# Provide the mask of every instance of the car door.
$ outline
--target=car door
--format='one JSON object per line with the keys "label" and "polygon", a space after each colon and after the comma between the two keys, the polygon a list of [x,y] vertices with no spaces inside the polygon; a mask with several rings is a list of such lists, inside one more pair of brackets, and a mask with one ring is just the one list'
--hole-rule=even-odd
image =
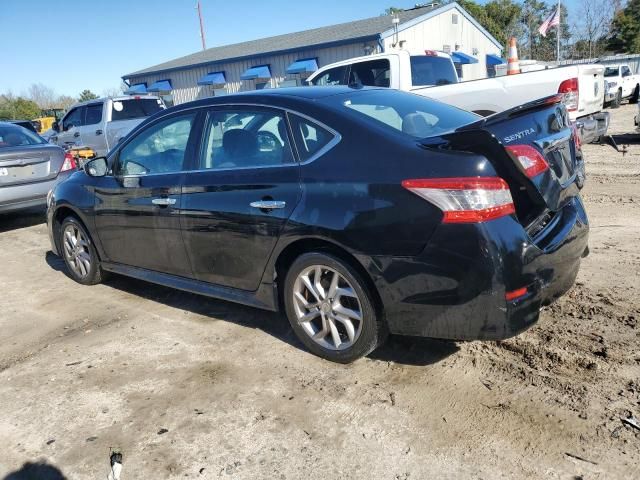
{"label": "car door", "polygon": [[182,194],[182,225],[185,244],[195,278],[211,283],[249,291],[257,290],[270,255],[285,224],[301,197],[299,169],[292,150],[286,114],[280,110],[251,106],[232,107],[215,107],[209,110],[204,125],[200,153],[192,171],[185,176]]}
{"label": "car door", "polygon": [[106,155],[104,135],[102,119],[103,119],[103,102],[96,102],[85,106],[85,115],[82,128],[80,129],[82,145],[91,148],[98,155]]}
{"label": "car door", "polygon": [[60,123],[59,132],[55,135],[56,139],[54,141],[56,144],[62,147],[76,145],[80,144],[81,130],[83,124],[85,108],[84,106],[78,106],[80,107],[73,108],[66,114]]}
{"label": "car door", "polygon": [[622,66],[621,69],[622,86],[623,92],[623,97],[627,97],[632,95],[633,91],[632,92],[632,82],[631,71],[628,66]]}
{"label": "car door", "polygon": [[180,276],[191,277],[191,269],[180,231],[180,212],[182,208],[181,184],[185,165],[194,154],[196,138],[198,134],[198,113],[192,110],[187,113],[176,113],[168,117],[163,117],[148,125],[116,150],[111,157],[112,175],[100,178],[100,182],[95,189],[95,222],[100,241],[107,257],[106,261]]}

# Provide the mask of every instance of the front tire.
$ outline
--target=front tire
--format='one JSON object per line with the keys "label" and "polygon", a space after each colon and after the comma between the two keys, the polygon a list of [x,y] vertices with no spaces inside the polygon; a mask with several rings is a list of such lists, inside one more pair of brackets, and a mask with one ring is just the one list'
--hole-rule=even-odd
{"label": "front tire", "polygon": [[88,233],[83,225],[75,217],[69,216],[64,219],[60,228],[59,244],[68,272],[72,279],[79,283],[86,285],[93,285],[101,282],[103,277],[98,256],[94,245]]}
{"label": "front tire", "polygon": [[386,338],[386,329],[383,324],[381,316],[376,310],[372,293],[360,274],[346,262],[334,256],[322,253],[306,253],[297,258],[287,272],[284,287],[284,300],[287,316],[294,331],[302,343],[314,354],[330,361],[342,363],[349,363],[368,354],[384,342]]}
{"label": "front tire", "polygon": [[622,99],[622,94],[621,90],[618,90],[613,100],[611,101],[610,108],[614,109],[620,107]]}
{"label": "front tire", "polygon": [[636,85],[636,86],[632,95],[629,101],[630,104],[637,104],[640,96],[640,85]]}

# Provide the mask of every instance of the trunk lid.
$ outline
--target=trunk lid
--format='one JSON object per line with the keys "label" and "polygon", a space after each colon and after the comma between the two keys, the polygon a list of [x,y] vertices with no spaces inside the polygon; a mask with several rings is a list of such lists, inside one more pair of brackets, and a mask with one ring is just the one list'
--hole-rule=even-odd
{"label": "trunk lid", "polygon": [[[556,95],[525,104],[491,116],[460,128],[454,132],[440,137],[448,142],[448,148],[479,153],[489,160],[499,176],[509,184],[519,220],[527,227],[548,214],[559,211],[573,196],[577,195],[584,181],[584,169],[581,153],[575,139],[576,133],[570,122],[567,110],[561,102],[561,96]],[[541,156],[549,167],[532,171],[527,175],[526,159],[522,159],[514,151],[529,151],[531,158]],[[423,144],[429,145],[436,139],[424,139]]]}
{"label": "trunk lid", "polygon": [[55,178],[59,172],[64,160],[64,153],[61,148],[53,145],[45,144],[25,146],[13,147],[0,148],[0,187],[44,181]]}

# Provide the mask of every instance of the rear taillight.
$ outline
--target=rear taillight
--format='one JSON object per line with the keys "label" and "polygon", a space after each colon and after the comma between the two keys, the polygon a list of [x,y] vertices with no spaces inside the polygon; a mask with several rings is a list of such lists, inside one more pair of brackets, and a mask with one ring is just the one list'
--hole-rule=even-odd
{"label": "rear taillight", "polygon": [[564,95],[563,101],[568,111],[575,111],[578,109],[579,95],[579,85],[578,78],[573,78],[562,81],[557,92]]}
{"label": "rear taillight", "polygon": [[538,150],[529,145],[511,145],[505,147],[505,148],[512,158],[518,161],[523,168],[526,174],[530,179],[549,169],[549,166],[547,162]]}
{"label": "rear taillight", "polygon": [[484,222],[515,213],[515,209],[508,185],[502,178],[494,177],[464,177],[459,178],[419,179],[403,180],[402,186],[412,192],[428,201],[442,210],[444,214],[443,223],[475,223]]}
{"label": "rear taillight", "polygon": [[523,287],[516,290],[506,292],[505,295],[505,299],[508,301],[513,301],[519,298],[524,296],[528,293],[528,289],[525,287]]}
{"label": "rear taillight", "polygon": [[64,156],[64,161],[60,170],[60,172],[63,172],[76,169],[77,167],[77,163],[74,157],[71,153],[67,152],[66,152]]}

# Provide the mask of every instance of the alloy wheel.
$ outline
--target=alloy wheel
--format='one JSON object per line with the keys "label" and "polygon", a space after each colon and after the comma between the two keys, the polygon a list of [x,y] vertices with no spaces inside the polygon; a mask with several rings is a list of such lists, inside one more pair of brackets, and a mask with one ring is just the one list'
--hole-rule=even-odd
{"label": "alloy wheel", "polygon": [[71,270],[80,278],[86,278],[91,270],[91,255],[87,238],[80,228],[76,225],[72,224],[68,224],[63,231],[63,244],[65,257]]}
{"label": "alloy wheel", "polygon": [[324,348],[332,350],[344,350],[350,348],[358,339],[362,331],[363,319],[361,303],[354,288],[345,277],[335,270],[329,267],[320,265],[313,265],[304,269],[296,278],[293,288],[293,304],[298,323],[306,334],[315,342]]}

